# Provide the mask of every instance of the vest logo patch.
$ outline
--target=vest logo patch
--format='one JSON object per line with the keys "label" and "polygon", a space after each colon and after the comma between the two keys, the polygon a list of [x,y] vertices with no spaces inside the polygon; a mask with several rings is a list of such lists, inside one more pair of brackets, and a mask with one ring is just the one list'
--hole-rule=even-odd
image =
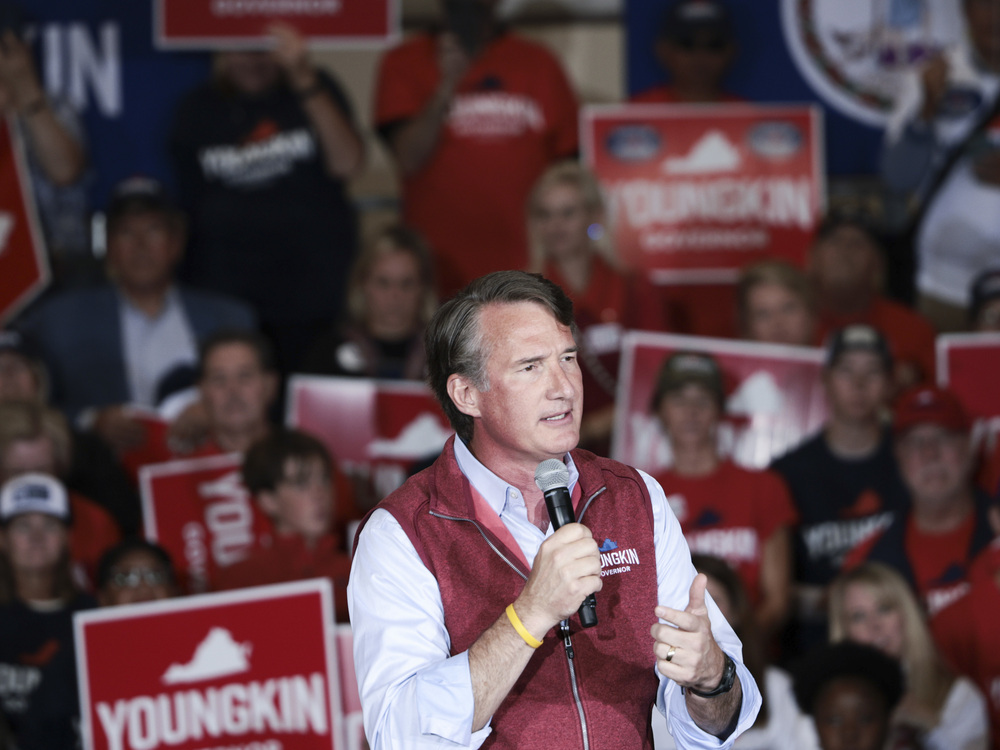
{"label": "vest logo patch", "polygon": [[640,564],[639,557],[635,548],[619,549],[616,542],[606,538],[600,547],[602,568],[601,577],[630,572],[631,566]]}

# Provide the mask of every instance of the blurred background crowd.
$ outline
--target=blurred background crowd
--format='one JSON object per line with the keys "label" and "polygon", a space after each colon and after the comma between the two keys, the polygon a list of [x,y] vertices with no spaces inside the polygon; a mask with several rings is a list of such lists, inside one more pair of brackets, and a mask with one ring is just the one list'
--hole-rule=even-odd
{"label": "blurred background crowd", "polygon": [[[754,103],[731,84],[755,59],[743,22],[756,5],[720,0],[662,0],[643,49],[625,49],[621,30],[627,8],[582,20],[540,1],[522,23],[509,23],[497,0],[437,0],[404,8],[405,34],[396,44],[359,58],[311,49],[295,28],[270,27],[266,49],[217,51],[204,82],[160,103],[170,110],[156,136],[167,172],[124,163],[111,181],[97,174],[84,121],[39,55],[40,27],[30,5],[0,4],[0,106],[29,166],[25,182],[34,197],[52,281],[0,328],[0,749],[73,748],[78,740],[72,613],[181,595],[189,589],[167,551],[146,539],[139,480],[142,467],[182,459],[232,455],[261,518],[252,546],[211,578],[212,591],[322,576],[333,581],[338,621],[348,621],[345,593],[353,529],[380,494],[354,477],[318,438],[287,424],[286,384],[291,375],[421,381],[426,369],[422,330],[439,303],[485,272],[513,268],[537,271],[559,283],[574,300],[586,394],[581,446],[609,456],[620,415],[620,345],[627,330],[691,335],[691,349],[670,354],[655,373],[650,411],[671,458],[657,474],[715,598],[743,640],[746,660],[766,695],[762,716],[737,748],[1000,748],[1000,541],[1000,445],[977,439],[968,405],[940,384],[935,346],[940,334],[1000,332],[1000,0],[952,0],[962,25],[955,44],[934,50],[901,35],[879,54],[901,56],[909,71],[896,80],[877,148],[877,172],[830,176],[824,210],[798,264],[778,257],[751,262],[730,284],[663,286],[615,252],[608,192],[581,159],[580,108],[586,102],[718,106]],[[719,438],[731,388],[717,358],[695,344],[705,337],[819,350],[826,419],[819,430],[762,467],[741,466]],[[659,78],[626,94],[624,65],[639,54],[654,62]],[[901,29],[925,2],[878,2]],[[829,142],[849,151],[838,120],[829,120]],[[661,725],[656,747],[673,746]]]}

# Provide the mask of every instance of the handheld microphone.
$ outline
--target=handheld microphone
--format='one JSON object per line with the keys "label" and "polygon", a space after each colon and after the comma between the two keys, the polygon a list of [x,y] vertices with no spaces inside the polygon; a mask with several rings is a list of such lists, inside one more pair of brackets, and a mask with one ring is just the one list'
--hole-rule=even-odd
{"label": "handheld microphone", "polygon": [[[557,530],[566,524],[575,522],[575,516],[568,486],[569,472],[565,464],[557,459],[549,459],[539,463],[535,473],[535,483],[543,493],[549,517],[554,530]],[[579,615],[582,627],[587,628],[595,626],[598,621],[596,611],[596,599],[594,594],[590,594],[584,600],[579,609]]]}

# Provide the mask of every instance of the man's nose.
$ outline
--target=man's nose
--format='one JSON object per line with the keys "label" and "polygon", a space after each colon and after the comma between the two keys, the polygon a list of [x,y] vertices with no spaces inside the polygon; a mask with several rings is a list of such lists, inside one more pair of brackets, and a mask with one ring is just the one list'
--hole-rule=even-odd
{"label": "man's nose", "polygon": [[551,370],[550,385],[550,396],[553,398],[567,398],[572,397],[575,393],[575,388],[573,380],[560,363]]}

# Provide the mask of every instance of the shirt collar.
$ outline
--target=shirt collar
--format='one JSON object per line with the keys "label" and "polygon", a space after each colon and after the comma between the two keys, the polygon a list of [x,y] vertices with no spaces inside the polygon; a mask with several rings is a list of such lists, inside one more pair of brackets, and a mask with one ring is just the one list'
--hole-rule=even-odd
{"label": "shirt collar", "polygon": [[[461,472],[495,512],[500,516],[514,493],[516,497],[521,495],[519,490],[494,474],[477,459],[461,439],[456,436],[454,443],[455,457]],[[569,471],[569,489],[571,493],[579,477],[579,473],[570,453],[566,453],[563,460]]]}
{"label": "shirt collar", "polygon": [[180,298],[175,286],[171,285],[168,289],[164,297],[164,304],[158,316],[153,317],[149,316],[134,305],[122,291],[116,287],[115,290],[119,300],[119,304],[122,310],[127,314],[136,316],[140,316],[144,319],[150,321],[163,319],[166,315],[180,308]]}

